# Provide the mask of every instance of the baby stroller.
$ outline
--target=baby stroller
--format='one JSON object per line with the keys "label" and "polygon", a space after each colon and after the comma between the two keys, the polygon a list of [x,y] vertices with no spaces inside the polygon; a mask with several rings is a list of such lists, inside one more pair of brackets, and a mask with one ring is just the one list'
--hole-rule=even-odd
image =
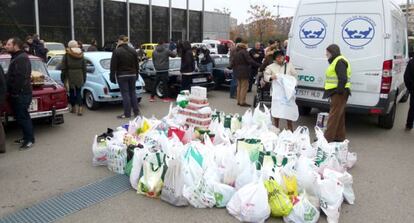
{"label": "baby stroller", "polygon": [[264,104],[268,107],[272,106],[271,105],[272,98],[271,95],[271,83],[265,82],[263,84],[263,75],[259,73],[257,77],[256,78],[257,92],[254,98],[253,104],[254,108],[260,103]]}

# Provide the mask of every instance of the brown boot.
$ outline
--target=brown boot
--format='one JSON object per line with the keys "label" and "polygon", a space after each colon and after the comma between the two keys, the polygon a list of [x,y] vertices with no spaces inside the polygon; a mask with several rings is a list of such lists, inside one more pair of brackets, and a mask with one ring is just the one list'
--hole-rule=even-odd
{"label": "brown boot", "polygon": [[77,105],[73,106],[72,105],[70,113],[75,114],[76,114],[76,113],[78,110]]}
{"label": "brown boot", "polygon": [[83,107],[81,106],[79,106],[77,110],[77,114],[78,116],[82,116],[83,114]]}

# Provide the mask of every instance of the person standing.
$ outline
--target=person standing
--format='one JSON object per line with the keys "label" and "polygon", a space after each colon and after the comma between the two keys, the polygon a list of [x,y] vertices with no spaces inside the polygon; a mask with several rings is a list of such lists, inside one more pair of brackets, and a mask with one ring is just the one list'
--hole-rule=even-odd
{"label": "person standing", "polygon": [[326,48],[326,55],[330,64],[326,71],[325,90],[323,98],[329,98],[330,104],[329,118],[328,120],[327,129],[325,133],[325,137],[328,142],[343,142],[346,138],[346,129],[345,124],[346,106],[348,98],[350,95],[351,81],[350,83],[351,73],[351,66],[349,62],[345,57],[341,55],[339,45],[333,44]]}
{"label": "person standing", "polygon": [[174,39],[171,39],[169,45],[169,50],[172,51],[176,51],[177,49],[177,44],[172,40]]}
{"label": "person standing", "polygon": [[153,53],[153,61],[154,67],[156,71],[155,79],[155,83],[151,94],[150,101],[151,102],[155,102],[155,97],[158,85],[161,83],[163,88],[162,91],[163,97],[163,101],[166,102],[170,102],[173,100],[170,98],[169,89],[169,65],[170,63],[169,58],[172,57],[176,57],[176,54],[169,49],[166,48],[163,41],[160,41],[157,46],[154,52]]}
{"label": "person standing", "polygon": [[[5,104],[7,90],[7,86],[4,72],[2,67],[0,64],[0,110],[2,110]],[[6,151],[5,133],[2,122],[0,119],[0,153],[5,153]]]}
{"label": "person standing", "polygon": [[197,51],[197,60],[199,71],[200,72],[207,72],[212,73],[213,69],[213,61],[210,55],[210,50],[206,48],[208,47],[204,45],[202,46]]}
{"label": "person standing", "polygon": [[[284,51],[279,50],[274,53],[273,59],[274,57],[274,63],[270,64],[266,69],[264,73],[264,80],[267,82],[272,82],[272,103],[271,107],[272,113],[274,120],[275,127],[279,128],[279,122],[281,118],[287,118],[287,123],[288,129],[293,132],[293,121],[297,121],[298,115],[298,111],[294,112],[289,112],[289,114],[283,114],[287,112],[285,111],[290,111],[291,107],[289,103],[287,105],[285,101],[281,102],[280,99],[280,95],[277,95],[278,93],[276,89],[277,86],[275,82],[280,76],[278,75],[290,75],[296,78],[297,73],[295,69],[293,68],[292,64],[286,61],[285,58]],[[295,118],[289,118],[293,116]],[[284,106],[288,106],[287,108]],[[279,90],[280,93],[280,87]]]}
{"label": "person standing", "polygon": [[195,62],[192,48],[190,42],[186,41],[185,40],[182,44],[182,51],[181,66],[180,71],[182,75],[181,91],[182,90],[189,90],[191,86],[192,82],[192,80],[191,76],[195,70]]}
{"label": "person standing", "polygon": [[248,89],[249,85],[250,71],[250,66],[254,66],[258,67],[261,65],[252,59],[247,51],[247,47],[248,47],[246,43],[240,43],[236,45],[236,50],[231,61],[231,67],[233,68],[233,72],[237,80],[237,105],[244,107],[250,107],[252,106],[246,103],[246,96]]}
{"label": "person standing", "polygon": [[[232,60],[237,49],[236,45],[242,42],[242,38],[241,37],[237,37],[235,40],[235,45],[230,42],[228,43],[229,47],[229,58],[230,66],[231,68]],[[235,99],[236,99],[237,93],[237,79],[234,77],[237,76],[237,75],[233,69],[232,75],[232,79],[230,85],[230,98]]]}
{"label": "person standing", "polygon": [[406,130],[410,132],[413,128],[414,122],[414,59],[412,58],[411,58],[406,68],[404,76],[404,81],[408,91],[409,91],[410,97],[409,111],[408,112],[406,124]]}
{"label": "person standing", "polygon": [[30,35],[26,37],[26,42],[28,49],[27,48],[26,52],[31,55],[35,55],[35,47],[33,41],[33,37]]}
{"label": "person standing", "polygon": [[32,95],[31,74],[32,70],[30,61],[28,56],[22,49],[23,45],[23,41],[16,37],[15,37],[8,40],[6,47],[7,50],[12,56],[6,76],[8,92],[10,96],[11,105],[17,122],[22,129],[23,133],[23,138],[14,142],[21,145],[20,150],[27,150],[33,147],[35,141],[32,121],[28,110],[32,100]]}
{"label": "person standing", "polygon": [[[256,42],[255,45],[255,47],[249,51],[249,53],[253,60],[257,63],[261,65],[265,56],[264,51],[261,46],[261,44],[260,42]],[[259,70],[260,66],[251,66],[251,73],[249,81],[249,87],[248,92],[251,92],[254,81],[258,73],[258,68]]]}
{"label": "person standing", "polygon": [[128,45],[129,41],[128,37],[122,34],[118,39],[117,47],[114,51],[112,55],[110,67],[110,81],[115,84],[118,82],[123,100],[124,114],[117,116],[117,118],[122,119],[131,118],[131,106],[135,117],[140,115],[136,93],[136,83],[139,71],[138,54],[133,48]]}
{"label": "person standing", "polygon": [[62,59],[61,71],[61,77],[62,83],[65,83],[65,86],[69,92],[70,95],[71,113],[76,114],[81,117],[83,113],[83,104],[81,94],[81,90],[86,80],[86,64],[82,50],[78,46],[77,41],[71,40],[68,44],[68,48],[65,54]]}
{"label": "person standing", "polygon": [[45,48],[44,41],[39,39],[39,35],[35,34],[33,36],[33,43],[35,56],[40,57],[46,64],[47,60],[47,56],[48,50],[49,49]]}
{"label": "person standing", "polygon": [[88,48],[87,52],[93,52],[98,51],[98,44],[96,39],[92,39],[91,44]]}

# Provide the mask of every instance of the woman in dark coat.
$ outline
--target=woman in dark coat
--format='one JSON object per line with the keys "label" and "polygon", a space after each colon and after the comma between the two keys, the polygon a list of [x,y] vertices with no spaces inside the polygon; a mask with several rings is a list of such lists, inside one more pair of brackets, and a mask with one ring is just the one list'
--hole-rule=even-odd
{"label": "woman in dark coat", "polygon": [[189,90],[192,82],[191,76],[195,70],[195,62],[191,45],[188,41],[184,41],[182,45],[182,53],[181,51],[182,56],[181,61],[181,67],[180,71],[182,75],[181,91],[182,90]]}

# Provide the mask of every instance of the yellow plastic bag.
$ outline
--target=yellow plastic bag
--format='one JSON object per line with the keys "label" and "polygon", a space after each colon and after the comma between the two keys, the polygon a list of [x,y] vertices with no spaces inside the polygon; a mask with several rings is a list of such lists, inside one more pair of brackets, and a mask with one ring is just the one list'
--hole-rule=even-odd
{"label": "yellow plastic bag", "polygon": [[268,202],[271,209],[271,216],[276,217],[281,217],[288,216],[292,210],[293,209],[293,205],[289,197],[284,191],[282,187],[274,180],[266,180],[264,183],[266,189],[268,193]]}
{"label": "yellow plastic bag", "polygon": [[136,134],[139,135],[144,134],[150,130],[151,128],[150,124],[149,124],[148,120],[144,119],[143,123],[142,123],[140,128],[137,129]]}
{"label": "yellow plastic bag", "polygon": [[291,201],[295,200],[295,199],[298,195],[298,191],[297,180],[296,176],[291,176],[283,175],[283,179],[284,185],[285,186],[284,191],[289,197]]}

